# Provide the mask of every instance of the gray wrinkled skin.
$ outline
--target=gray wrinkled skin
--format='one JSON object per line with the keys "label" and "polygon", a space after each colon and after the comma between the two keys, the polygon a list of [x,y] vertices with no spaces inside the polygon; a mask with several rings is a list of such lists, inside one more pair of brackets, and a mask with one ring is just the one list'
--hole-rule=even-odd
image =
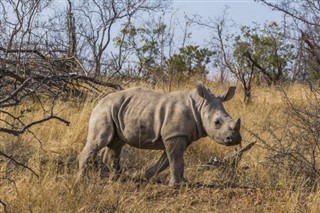
{"label": "gray wrinkled skin", "polygon": [[83,175],[85,169],[89,158],[96,155],[102,148],[106,147],[103,158],[103,160],[110,170],[116,174],[120,172],[119,158],[122,147],[126,144],[143,149],[164,150],[163,154],[157,162],[144,173],[148,180],[153,176],[158,174],[169,166],[171,174],[170,185],[177,185],[184,184],[184,165],[183,154],[186,148],[194,141],[207,136],[219,143],[227,146],[240,144],[242,139],[240,133],[240,118],[235,121],[228,115],[221,102],[230,100],[234,96],[235,87],[230,87],[229,90],[218,97],[215,96],[199,82],[194,90],[189,92],[179,91],[168,93],[158,93],[138,88],[129,89],[109,94],[101,100],[93,110],[89,123],[89,128],[87,142],[79,157],[79,178]]}

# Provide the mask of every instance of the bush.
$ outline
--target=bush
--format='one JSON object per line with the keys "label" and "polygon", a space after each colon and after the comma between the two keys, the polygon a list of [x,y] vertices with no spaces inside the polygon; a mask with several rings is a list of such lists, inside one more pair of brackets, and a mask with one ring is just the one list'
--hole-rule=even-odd
{"label": "bush", "polygon": [[[320,92],[319,88],[311,87],[305,91],[306,96],[299,99],[298,101],[288,97],[287,93],[282,89],[285,101],[286,107],[284,110],[284,119],[279,121],[271,120],[263,125],[259,131],[259,135],[251,131],[251,133],[262,145],[268,152],[268,159],[267,164],[275,169],[276,172],[280,172],[288,177],[288,181],[292,184],[291,186],[296,187],[301,184],[309,190],[316,190],[319,182],[320,172],[320,99]],[[294,180],[294,182],[289,181],[290,180]]]}

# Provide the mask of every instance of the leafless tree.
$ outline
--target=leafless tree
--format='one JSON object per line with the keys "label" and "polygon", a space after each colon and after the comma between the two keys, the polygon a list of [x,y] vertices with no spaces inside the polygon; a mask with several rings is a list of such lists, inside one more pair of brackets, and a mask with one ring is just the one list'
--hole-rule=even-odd
{"label": "leafless tree", "polygon": [[[40,18],[50,8],[53,1],[9,1],[1,1],[0,8],[1,12],[0,27],[1,31],[0,38],[0,135],[8,135],[18,136],[24,133],[28,132],[36,136],[32,131],[32,127],[53,119],[68,125],[68,121],[57,114],[54,109],[56,101],[71,94],[79,94],[81,91],[98,92],[97,85],[115,87],[113,88],[120,89],[119,85],[101,81],[92,77],[78,74],[83,68],[79,61],[75,60],[74,45],[70,43],[70,49],[67,44],[62,50],[53,43],[49,42],[45,25],[41,25]],[[28,101],[36,102],[42,107],[43,113],[43,117],[37,120],[30,119],[31,110],[25,109],[20,111],[14,110],[14,108]],[[33,173],[36,174],[33,170],[10,155],[1,150],[0,156],[28,169]],[[52,103],[50,106],[44,107],[46,100]],[[68,30],[73,33],[72,27]],[[40,26],[45,28],[39,29]],[[29,118],[27,121],[25,117]]]}
{"label": "leafless tree", "polygon": [[[89,3],[86,1],[80,1],[74,4],[74,15],[76,18],[75,24],[77,29],[80,45],[85,43],[88,44],[87,54],[79,55],[81,59],[88,64],[95,76],[98,76],[103,73],[114,73],[114,70],[109,70],[107,61],[110,59],[110,54],[112,50],[112,41],[115,35],[113,30],[120,27],[121,23],[127,25],[130,21],[138,15],[141,16],[144,14],[148,17],[148,12],[162,9],[168,4],[164,1],[133,0],[135,1],[127,0],[106,0],[98,1],[94,0]],[[109,52],[109,58],[107,57]]]}
{"label": "leafless tree", "polygon": [[68,40],[69,41],[68,48],[69,46],[67,56],[70,57],[76,57],[77,46],[76,31],[75,22],[75,18],[73,14],[73,5],[71,0],[68,0],[67,17],[67,22]]}

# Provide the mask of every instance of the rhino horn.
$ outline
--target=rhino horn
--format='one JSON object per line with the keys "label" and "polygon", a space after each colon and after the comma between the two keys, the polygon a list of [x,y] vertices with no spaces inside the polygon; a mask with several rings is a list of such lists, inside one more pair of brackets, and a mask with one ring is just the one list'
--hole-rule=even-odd
{"label": "rhino horn", "polygon": [[238,118],[235,123],[235,129],[240,129],[241,122],[240,118]]}

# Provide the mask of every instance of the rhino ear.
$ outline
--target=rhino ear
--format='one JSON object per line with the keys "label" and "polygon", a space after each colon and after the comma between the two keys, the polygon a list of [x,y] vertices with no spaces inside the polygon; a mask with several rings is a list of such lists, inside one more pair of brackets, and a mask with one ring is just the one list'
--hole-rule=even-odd
{"label": "rhino ear", "polygon": [[203,98],[206,99],[209,97],[210,93],[205,87],[201,81],[199,81],[196,86],[196,90],[198,95]]}
{"label": "rhino ear", "polygon": [[233,87],[229,87],[229,89],[225,92],[223,93],[218,97],[222,102],[227,101],[233,98],[233,95],[234,97],[236,87],[232,86]]}

